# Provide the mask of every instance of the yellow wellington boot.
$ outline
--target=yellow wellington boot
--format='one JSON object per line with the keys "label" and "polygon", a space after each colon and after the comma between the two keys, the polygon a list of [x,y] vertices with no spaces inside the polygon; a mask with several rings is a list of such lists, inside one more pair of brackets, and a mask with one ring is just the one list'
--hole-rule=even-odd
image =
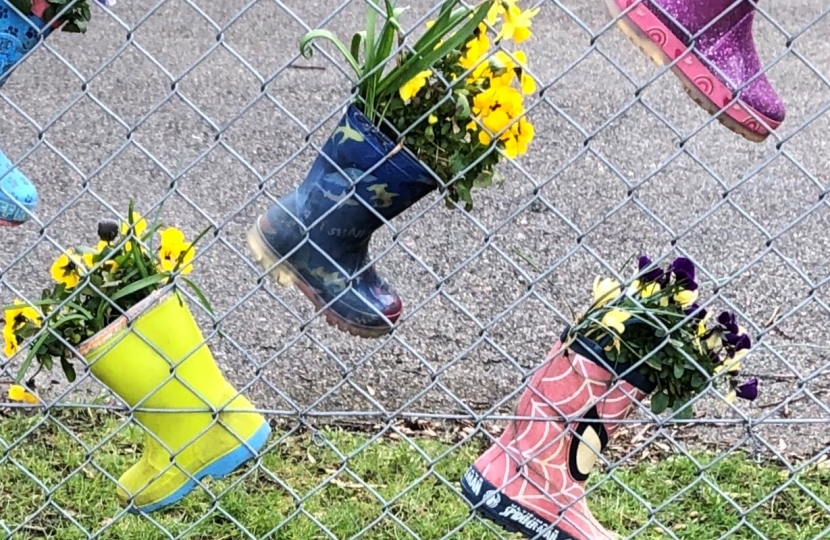
{"label": "yellow wellington boot", "polygon": [[184,299],[174,292],[153,295],[135,306],[128,314],[133,323],[128,328],[125,316],[81,345],[80,349],[95,376],[133,409],[135,417],[145,430],[145,446],[141,459],[120,477],[117,493],[120,500],[132,513],[156,511],[178,501],[195,488],[196,481],[207,476],[221,478],[256,456],[270,435],[270,427],[262,415],[254,411],[254,406],[223,377]]}

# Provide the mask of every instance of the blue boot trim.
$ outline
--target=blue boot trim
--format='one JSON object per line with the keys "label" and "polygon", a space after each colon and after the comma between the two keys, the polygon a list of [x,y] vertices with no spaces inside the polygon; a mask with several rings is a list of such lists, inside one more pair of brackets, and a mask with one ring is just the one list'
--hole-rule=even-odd
{"label": "blue boot trim", "polygon": [[517,532],[531,539],[546,540],[579,540],[554,525],[534,512],[525,508],[508,497],[499,492],[497,487],[486,480],[474,467],[470,467],[461,479],[462,495],[482,516],[498,525],[509,532]]}
{"label": "blue boot trim", "polygon": [[236,449],[221,457],[192,475],[184,485],[175,492],[161,501],[140,507],[131,506],[127,512],[134,514],[145,514],[154,512],[177,502],[190,493],[197,485],[197,481],[209,476],[218,480],[230,474],[246,462],[254,458],[259,451],[266,443],[271,431],[269,424],[265,421],[258,431],[244,444],[240,444]]}
{"label": "blue boot trim", "polygon": [[281,263],[282,281],[296,284],[318,309],[333,302],[325,315],[329,322],[356,335],[375,337],[388,333],[402,312],[402,303],[398,295],[369,263],[368,246],[373,232],[438,187],[430,172],[405,148],[399,148],[352,104],[321,151],[303,183],[271,207],[258,223],[249,239],[260,262],[271,264]]}
{"label": "blue boot trim", "polygon": [[15,226],[26,222],[30,217],[30,213],[35,211],[38,201],[38,195],[36,189],[26,176],[16,168],[12,169],[12,162],[0,151],[0,226]]}

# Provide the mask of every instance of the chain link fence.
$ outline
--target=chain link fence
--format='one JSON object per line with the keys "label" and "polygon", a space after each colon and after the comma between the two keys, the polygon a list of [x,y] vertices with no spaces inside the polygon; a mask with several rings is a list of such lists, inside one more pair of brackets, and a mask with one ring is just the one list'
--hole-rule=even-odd
{"label": "chain link fence", "polygon": [[[328,28],[345,37],[365,27],[365,0],[125,0],[112,7],[94,6],[86,35],[55,33],[36,47],[0,90],[0,147],[39,186],[40,205],[27,225],[0,231],[0,280],[4,305],[16,298],[35,298],[49,280],[49,265],[67,246],[94,242],[99,219],[123,219],[130,198],[144,216],[156,212],[191,238],[209,226],[213,232],[200,243],[192,276],[214,304],[211,316],[188,288],[182,291],[224,376],[268,421],[272,434],[253,460],[220,481],[183,474],[196,488],[172,507],[139,517],[127,513],[115,496],[122,472],[152,450],[135,413],[86,369],[69,385],[55,371],[35,378],[41,404],[0,403],[0,536],[11,538],[507,538],[512,534],[471,512],[458,487],[466,469],[510,423],[519,395],[567,324],[589,302],[594,275],[623,275],[632,255],[689,256],[714,289],[715,305],[734,310],[755,339],[743,371],[761,381],[761,397],[751,404],[728,405],[713,391],[698,402],[691,421],[666,421],[639,407],[618,429],[589,482],[587,503],[605,526],[628,538],[826,538],[830,527],[826,486],[828,325],[827,287],[830,219],[827,204],[830,7],[818,0],[759,3],[753,34],[768,77],[787,105],[787,119],[760,145],[738,138],[688,99],[667,67],[655,67],[617,29],[603,2],[541,0],[525,50],[538,90],[527,107],[537,132],[527,156],[500,164],[504,186],[476,190],[474,210],[447,209],[435,191],[373,234],[371,259],[401,295],[405,306],[393,333],[372,340],[340,333],[294,287],[280,287],[256,263],[245,234],[269,205],[300,184],[346,107],[354,80],[338,54],[323,44],[309,60],[298,54],[298,38],[313,28]],[[412,0],[403,20],[409,29],[435,16],[434,0]],[[24,359],[25,350],[3,364],[0,376],[4,393]],[[215,419],[196,430],[197,438],[223,424]],[[131,359],[121,375],[140,382]]]}

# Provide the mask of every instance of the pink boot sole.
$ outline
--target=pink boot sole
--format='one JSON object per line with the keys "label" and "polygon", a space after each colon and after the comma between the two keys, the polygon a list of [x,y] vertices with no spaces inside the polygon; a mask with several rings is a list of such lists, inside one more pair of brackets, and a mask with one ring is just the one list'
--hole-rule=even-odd
{"label": "pink boot sole", "polygon": [[669,65],[681,58],[679,62],[672,65],[671,69],[681,82],[686,92],[694,101],[711,115],[717,115],[717,119],[727,128],[753,142],[763,142],[773,130],[777,129],[781,123],[762,114],[740,99],[730,106],[736,95],[692,52],[687,53],[688,47],[646,7],[642,5],[626,12],[637,0],[606,0],[610,12],[617,20],[618,26],[631,42],[659,66]]}

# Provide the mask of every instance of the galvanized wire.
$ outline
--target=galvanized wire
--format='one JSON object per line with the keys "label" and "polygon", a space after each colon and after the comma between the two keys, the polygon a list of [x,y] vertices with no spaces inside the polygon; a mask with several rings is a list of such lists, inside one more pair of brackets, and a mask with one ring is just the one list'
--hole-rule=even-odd
{"label": "galvanized wire", "polygon": [[[419,535],[388,508],[415,488],[411,485],[389,500],[347,466],[349,455],[317,430],[322,424],[361,426],[370,444],[395,434],[425,459],[424,474],[457,491],[458,480],[438,473],[435,464],[469,444],[496,443],[498,428],[516,419],[512,407],[562,329],[586,301],[594,274],[629,279],[624,261],[644,250],[664,260],[680,255],[692,258],[708,285],[712,306],[734,310],[755,339],[744,369],[762,380],[760,403],[727,406],[714,388],[696,403],[697,417],[686,422],[654,416],[643,403],[623,423],[615,452],[598,460],[610,471],[607,478],[648,508],[649,518],[631,537],[656,526],[670,538],[684,538],[660,522],[660,512],[702,483],[742,516],[733,530],[716,531],[723,539],[739,532],[767,538],[747,516],[795,485],[827,513],[829,506],[799,481],[799,473],[827,458],[827,339],[828,227],[826,126],[830,87],[825,21],[830,9],[816,0],[793,5],[757,4],[756,37],[765,72],[788,106],[787,121],[762,144],[743,142],[680,93],[670,65],[653,67],[622,36],[601,4],[576,0],[542,0],[526,50],[539,91],[526,106],[538,132],[528,156],[499,165],[506,185],[474,192],[474,211],[446,210],[441,189],[379,229],[371,245],[371,260],[403,295],[406,310],[391,334],[373,341],[348,337],[325,324],[323,315],[293,290],[276,287],[245,246],[244,233],[258,214],[300,183],[352,96],[355,78],[336,52],[323,45],[309,61],[296,50],[299,36],[314,28],[330,28],[345,39],[363,26],[365,9],[383,9],[367,0],[318,1],[258,0],[212,3],[195,0],[137,0],[106,9],[96,3],[88,35],[53,34],[22,61],[0,93],[4,120],[0,146],[39,186],[42,202],[25,227],[0,232],[1,300],[37,298],[55,256],[74,243],[91,241],[98,218],[124,219],[127,197],[135,197],[144,216],[160,208],[166,222],[193,233],[212,227],[197,251],[194,276],[217,305],[211,316],[188,289],[182,290],[226,376],[278,428],[262,452],[265,456],[305,430],[342,460],[344,471],[384,507],[357,537],[387,519],[414,539]],[[36,409],[37,421],[17,440],[1,440],[0,467],[15,467],[45,495],[43,506],[30,508],[31,521],[48,508],[70,522],[82,538],[106,536],[125,511],[93,531],[51,498],[65,483],[89,466],[116,486],[118,479],[96,461],[96,453],[137,422],[135,412],[103,389],[88,370],[73,384],[51,384],[57,373],[37,378],[45,406]],[[614,473],[659,444],[697,464],[698,444],[722,458],[741,451],[786,470],[777,489],[745,509],[702,471],[696,482],[656,506],[645,500]],[[84,449],[86,460],[57,485],[47,485],[19,461],[18,453],[39,428],[54,425]],[[293,499],[297,509],[265,537],[277,537],[286,524],[302,516],[318,526],[321,538],[339,537],[303,504],[324,490],[334,476],[303,494],[262,464],[261,455],[223,491],[211,493],[212,508],[235,526],[239,538],[256,538],[222,503],[225,494],[258,471]],[[461,425],[471,428],[438,460],[424,453],[401,426],[419,419],[441,433]],[[121,415],[121,427],[90,446],[58,413],[85,410]],[[405,20],[407,32],[418,32],[440,7],[435,0],[414,1]],[[22,360],[20,354],[2,365],[0,380],[10,382]],[[0,532],[23,535],[28,522],[7,523],[0,515]],[[2,403],[0,421],[29,410],[20,404]],[[451,538],[478,516],[472,515],[443,538]],[[176,538],[151,514],[161,537]],[[191,384],[173,372],[168,379]]]}

